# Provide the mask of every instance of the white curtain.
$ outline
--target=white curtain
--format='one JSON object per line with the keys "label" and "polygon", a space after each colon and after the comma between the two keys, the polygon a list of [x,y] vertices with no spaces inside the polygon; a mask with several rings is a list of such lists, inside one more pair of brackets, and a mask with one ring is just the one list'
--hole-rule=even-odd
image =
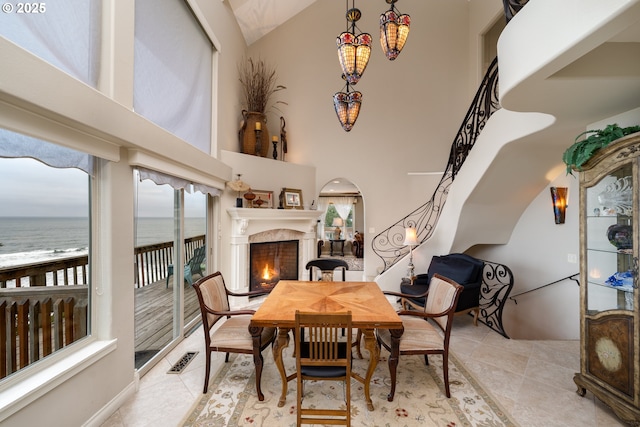
{"label": "white curtain", "polygon": [[212,95],[212,65],[213,47],[183,0],[136,0],[135,5],[134,82],[134,108],[136,112],[206,153],[210,155],[211,137]]}
{"label": "white curtain", "polygon": [[319,239],[324,240],[325,238],[325,224],[327,209],[329,205],[329,201],[324,197],[318,197],[318,211],[321,212],[320,221],[318,224],[318,229],[317,231]]}
{"label": "white curtain", "polygon": [[[101,34],[101,18],[102,0],[56,0],[49,2],[3,2],[3,11],[0,15],[0,34],[18,45],[76,78],[95,88],[98,83]],[[20,13],[19,7],[24,12],[28,9],[29,13]],[[5,9],[11,7],[11,12]]]}
{"label": "white curtain", "polygon": [[199,191],[204,194],[209,194],[213,196],[218,196],[221,194],[221,190],[203,184],[193,183],[187,180],[160,172],[140,167],[135,168],[139,175],[140,182],[141,180],[148,179],[159,185],[169,185],[173,188],[178,190],[181,189],[190,194],[195,191]]}
{"label": "white curtain", "polygon": [[39,161],[49,166],[59,168],[76,168],[84,171],[93,177],[93,156],[88,154],[13,132],[4,129],[0,129],[0,157],[9,158],[31,158]]}
{"label": "white curtain", "polygon": [[334,204],[334,206],[338,214],[343,220],[346,226],[346,221],[349,214],[353,206],[354,201],[356,197],[348,196],[341,197],[330,197],[329,201]]}
{"label": "white curtain", "polygon": [[324,240],[324,227],[326,216],[327,210],[329,205],[333,204],[338,214],[343,220],[346,228],[346,221],[355,201],[355,197],[349,196],[341,196],[337,197],[319,197],[319,204],[318,202],[319,209],[322,213],[321,220],[322,232],[321,236]]}

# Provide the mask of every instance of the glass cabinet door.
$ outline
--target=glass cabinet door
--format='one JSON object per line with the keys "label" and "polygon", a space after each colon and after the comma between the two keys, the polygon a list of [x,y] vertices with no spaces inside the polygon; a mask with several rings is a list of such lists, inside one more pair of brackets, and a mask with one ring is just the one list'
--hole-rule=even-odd
{"label": "glass cabinet door", "polygon": [[635,192],[632,162],[627,162],[609,173],[594,185],[586,189],[586,199],[585,226],[587,275],[586,304],[587,314],[593,315],[599,312],[611,310],[633,310],[634,291],[637,287],[637,270],[635,250],[633,211],[633,196]]}

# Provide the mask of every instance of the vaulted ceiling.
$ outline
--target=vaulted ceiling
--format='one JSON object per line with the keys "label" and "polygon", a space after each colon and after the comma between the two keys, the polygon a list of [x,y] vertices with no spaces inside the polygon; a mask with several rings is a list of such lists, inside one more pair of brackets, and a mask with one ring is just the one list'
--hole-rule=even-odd
{"label": "vaulted ceiling", "polygon": [[228,0],[233,10],[247,45],[250,45],[275,28],[297,14],[317,0]]}

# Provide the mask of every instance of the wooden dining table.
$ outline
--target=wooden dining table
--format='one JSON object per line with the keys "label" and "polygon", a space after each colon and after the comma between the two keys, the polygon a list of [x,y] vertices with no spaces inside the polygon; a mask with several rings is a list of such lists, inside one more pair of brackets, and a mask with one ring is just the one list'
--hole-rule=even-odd
{"label": "wooden dining table", "polygon": [[[392,350],[388,361],[391,378],[396,378],[395,374],[398,362],[400,338],[403,332],[402,321],[379,287],[376,282],[338,282],[281,280],[251,318],[249,329],[253,337],[254,347],[259,348],[261,332],[264,327],[278,327],[278,333],[273,350],[274,359],[282,380],[282,392],[277,406],[285,406],[288,382],[296,377],[296,372],[287,376],[282,357],[283,350],[289,345],[289,331],[295,328],[295,311],[321,313],[350,311],[352,315],[352,326],[362,331],[364,338],[364,345],[369,354],[368,368],[364,377],[356,373],[352,373],[353,378],[363,383],[368,410],[373,411],[374,407],[370,395],[370,381],[378,363],[380,352],[374,333],[375,328],[390,329]],[[262,370],[262,360],[256,360],[256,369]],[[394,399],[391,391],[387,399]],[[395,383],[390,388],[395,391]]]}

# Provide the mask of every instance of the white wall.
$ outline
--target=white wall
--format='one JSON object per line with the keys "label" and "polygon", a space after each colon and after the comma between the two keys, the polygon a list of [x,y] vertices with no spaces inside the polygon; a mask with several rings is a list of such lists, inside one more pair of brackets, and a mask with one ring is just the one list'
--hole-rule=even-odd
{"label": "white wall", "polygon": [[[528,291],[579,272],[579,263],[568,262],[568,255],[579,255],[579,185],[577,177],[567,176],[564,171],[564,165],[559,161],[560,174],[534,199],[520,218],[507,244],[492,246],[477,246],[466,252],[477,257],[502,263],[510,267],[514,274],[515,282],[511,295]],[[512,338],[525,339],[579,339],[579,288],[574,281],[566,280],[516,298],[517,304],[510,299],[505,306],[504,319],[505,330]],[[569,188],[569,203],[565,225],[554,225],[549,186],[565,186]],[[610,124],[616,123],[622,127],[640,125],[640,107],[633,110],[590,124],[584,130],[601,129]],[[574,141],[566,141],[568,148]]]}
{"label": "white wall", "polygon": [[[568,255],[579,256],[579,214],[578,209],[579,187],[577,178],[566,176],[563,172],[538,194],[520,218],[507,245],[477,246],[466,252],[473,256],[505,264],[512,270],[514,277],[514,285],[511,295],[515,295],[561,279],[579,272],[579,262],[568,262]],[[504,328],[510,337],[520,339],[579,339],[579,288],[574,281],[565,280],[561,282],[516,298],[517,304],[511,298],[506,303],[503,318]],[[568,187],[569,203],[566,213],[565,224],[555,225],[549,188],[550,186]]]}

